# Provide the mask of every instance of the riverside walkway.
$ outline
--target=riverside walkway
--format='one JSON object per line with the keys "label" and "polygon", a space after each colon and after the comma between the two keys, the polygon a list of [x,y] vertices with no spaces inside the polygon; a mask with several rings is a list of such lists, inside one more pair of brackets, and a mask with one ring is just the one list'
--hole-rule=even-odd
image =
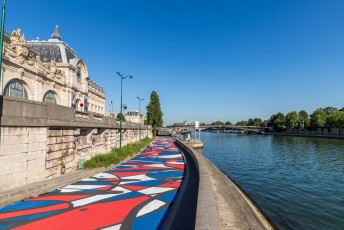
{"label": "riverside walkway", "polygon": [[156,229],[161,227],[169,212],[183,181],[185,174],[185,161],[183,156],[173,143],[172,138],[157,138],[152,145],[152,149],[147,148],[131,159],[113,168],[48,193],[7,206],[0,209],[0,229],[107,229],[111,230],[122,229]]}

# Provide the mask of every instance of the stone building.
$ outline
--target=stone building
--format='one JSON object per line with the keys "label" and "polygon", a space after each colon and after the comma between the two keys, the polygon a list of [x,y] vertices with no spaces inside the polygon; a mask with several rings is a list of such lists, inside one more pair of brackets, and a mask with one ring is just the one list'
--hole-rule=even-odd
{"label": "stone building", "polygon": [[138,110],[131,110],[124,114],[125,116],[126,121],[127,121],[138,124],[144,124],[145,117],[141,114],[140,115]]}
{"label": "stone building", "polygon": [[87,112],[93,112],[99,114],[105,114],[105,93],[102,87],[101,87],[91,80],[85,63],[82,59],[78,58],[74,50],[69,47],[66,43],[62,41],[57,25],[50,39],[46,41],[37,39],[30,41],[26,41],[19,28],[15,30],[9,35],[4,36],[3,76],[1,84],[0,94],[6,96],[39,102],[52,103],[73,108],[78,111]]}
{"label": "stone building", "polygon": [[102,88],[91,80],[85,62],[77,57],[75,51],[62,41],[57,26],[50,39],[46,41],[39,40],[27,41],[19,29],[13,31],[10,35],[6,34],[4,38],[3,73],[0,84],[0,191],[50,178],[78,170],[80,163],[98,154],[105,154],[118,147],[122,137],[122,146],[139,141],[141,136],[146,137],[152,137],[152,127],[128,123],[123,124],[121,136],[118,123],[114,117],[105,117],[105,94]]}

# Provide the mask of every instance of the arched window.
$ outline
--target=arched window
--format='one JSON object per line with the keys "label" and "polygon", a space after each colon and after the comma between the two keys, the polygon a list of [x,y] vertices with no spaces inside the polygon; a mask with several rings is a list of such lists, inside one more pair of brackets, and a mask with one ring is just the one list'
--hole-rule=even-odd
{"label": "arched window", "polygon": [[43,101],[43,102],[47,103],[51,103],[56,104],[56,99],[53,92],[51,91],[47,91],[44,96]]}
{"label": "arched window", "polygon": [[11,80],[5,87],[4,91],[4,95],[10,97],[22,99],[27,99],[27,94],[25,89],[21,83],[17,80]]}
{"label": "arched window", "polygon": [[82,77],[82,72],[80,67],[77,67],[76,73],[77,79],[79,82],[81,81]]}

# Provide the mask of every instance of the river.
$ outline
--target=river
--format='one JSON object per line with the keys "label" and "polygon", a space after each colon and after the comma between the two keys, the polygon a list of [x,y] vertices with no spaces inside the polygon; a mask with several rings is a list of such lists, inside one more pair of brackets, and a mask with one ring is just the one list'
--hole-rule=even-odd
{"label": "river", "polygon": [[213,133],[201,132],[201,138],[204,144],[203,154],[210,160],[246,192],[280,229],[344,229],[344,140],[319,138],[260,135],[245,135],[222,133]]}

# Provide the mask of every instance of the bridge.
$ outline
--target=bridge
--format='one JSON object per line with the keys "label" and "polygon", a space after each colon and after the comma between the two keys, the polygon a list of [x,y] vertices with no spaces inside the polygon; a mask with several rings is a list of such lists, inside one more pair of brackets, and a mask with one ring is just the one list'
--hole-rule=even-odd
{"label": "bridge", "polygon": [[[268,128],[269,127],[251,126],[246,126],[226,125],[206,125],[204,126],[200,126],[197,130],[203,131],[214,132],[226,132],[245,133],[249,133],[264,134]],[[173,134],[181,134],[188,133],[196,130],[194,126],[173,126],[175,127],[170,127],[163,129]]]}

